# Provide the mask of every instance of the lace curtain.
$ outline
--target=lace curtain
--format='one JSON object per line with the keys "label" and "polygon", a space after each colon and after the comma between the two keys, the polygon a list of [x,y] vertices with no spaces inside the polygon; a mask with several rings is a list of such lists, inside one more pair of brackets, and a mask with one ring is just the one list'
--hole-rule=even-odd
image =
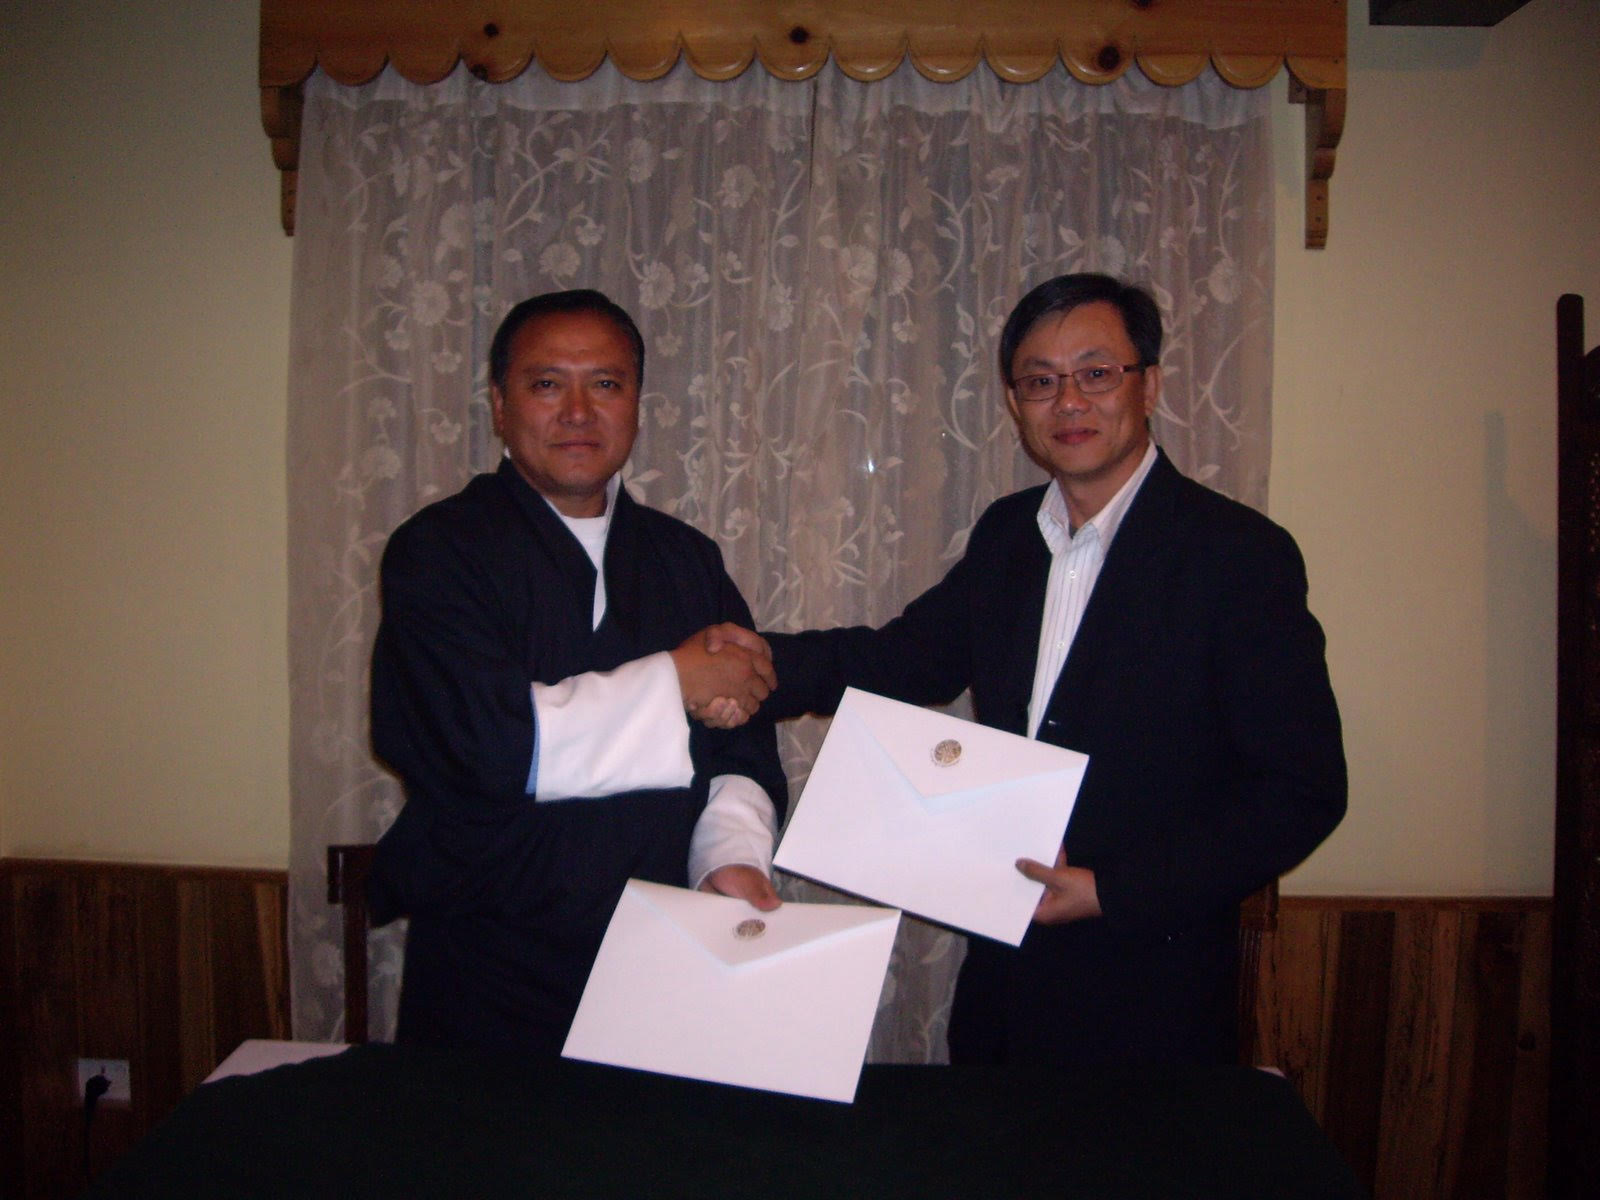
{"label": "lace curtain", "polygon": [[[1247,502],[1264,507],[1270,437],[1272,195],[1266,90],[1236,91],[1209,75],[1179,89],[1156,87],[1134,71],[1110,86],[1082,86],[1060,69],[1035,85],[1008,85],[981,68],[960,83],[932,84],[905,67],[886,81],[862,85],[830,67],[806,83],[779,82],[757,68],[718,84],[680,68],[656,83],[630,82],[607,65],[584,83],[558,84],[532,68],[510,84],[484,85],[463,71],[427,88],[387,75],[356,89],[313,76],[306,89],[293,283],[289,439],[292,737],[291,948],[295,1037],[321,1040],[342,1036],[339,916],[325,904],[325,846],[377,838],[400,807],[400,788],[369,756],[367,660],[379,610],[374,571],[388,533],[407,515],[495,464],[484,358],[497,320],[514,301],[542,290],[595,285],[635,314],[648,343],[640,435],[624,478],[636,496],[713,534],[763,629],[885,621],[949,567],[986,504],[1043,476],[1019,451],[997,378],[994,347],[1006,312],[1030,285],[1060,272],[1096,268],[1149,284],[1167,317],[1166,392],[1155,435],[1184,471]],[[965,945],[956,934],[904,921],[869,1053],[875,1061],[942,1061],[951,985]],[[402,945],[398,928],[372,935],[375,1035],[392,1030]],[[780,727],[780,747],[797,797],[825,726],[808,720]],[[791,899],[823,894],[797,880],[781,881]]]}

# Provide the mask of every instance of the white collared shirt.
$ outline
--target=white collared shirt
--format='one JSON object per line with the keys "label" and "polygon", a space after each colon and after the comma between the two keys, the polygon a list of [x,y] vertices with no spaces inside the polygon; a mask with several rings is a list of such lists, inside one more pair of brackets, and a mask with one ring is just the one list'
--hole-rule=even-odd
{"label": "white collared shirt", "polygon": [[1109,547],[1134,497],[1156,460],[1157,452],[1152,441],[1134,473],[1103,508],[1073,533],[1064,495],[1056,482],[1047,487],[1037,517],[1040,531],[1052,555],[1039,638],[1035,674],[1029,706],[1028,736],[1035,738],[1057,680],[1071,648]]}

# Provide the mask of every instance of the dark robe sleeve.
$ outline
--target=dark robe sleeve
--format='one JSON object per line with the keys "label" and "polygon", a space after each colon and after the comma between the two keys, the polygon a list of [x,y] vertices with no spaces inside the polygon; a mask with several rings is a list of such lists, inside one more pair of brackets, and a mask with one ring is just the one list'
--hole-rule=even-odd
{"label": "dark robe sleeve", "polygon": [[452,537],[445,521],[415,521],[401,527],[389,541],[380,571],[383,613],[375,645],[372,672],[372,734],[375,753],[414,788],[446,803],[502,805],[524,801],[533,745],[534,720],[527,667],[515,657],[516,636],[506,628],[509,606],[496,603],[495,589],[510,584],[473,554],[483,544],[477,539]]}

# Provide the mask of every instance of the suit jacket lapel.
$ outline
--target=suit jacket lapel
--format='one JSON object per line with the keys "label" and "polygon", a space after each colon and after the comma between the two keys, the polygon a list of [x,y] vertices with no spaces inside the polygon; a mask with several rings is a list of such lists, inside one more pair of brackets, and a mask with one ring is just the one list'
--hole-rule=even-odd
{"label": "suit jacket lapel", "polygon": [[1050,551],[1037,526],[1037,506],[1027,508],[1027,526],[1018,530],[1017,544],[1009,549],[1007,577],[1001,601],[992,614],[995,621],[994,636],[1000,664],[992,694],[995,707],[981,716],[985,722],[1023,735],[1027,734],[1027,714],[1037,664],[1040,632],[1051,561]]}
{"label": "suit jacket lapel", "polygon": [[1114,666],[1113,658],[1118,641],[1117,631],[1130,607],[1153,586],[1159,586],[1152,573],[1161,560],[1159,552],[1168,539],[1179,535],[1176,527],[1178,491],[1182,478],[1163,451],[1158,456],[1119,526],[1047,706],[1047,714],[1055,718],[1063,730],[1079,729],[1086,718],[1086,702],[1103,671]]}

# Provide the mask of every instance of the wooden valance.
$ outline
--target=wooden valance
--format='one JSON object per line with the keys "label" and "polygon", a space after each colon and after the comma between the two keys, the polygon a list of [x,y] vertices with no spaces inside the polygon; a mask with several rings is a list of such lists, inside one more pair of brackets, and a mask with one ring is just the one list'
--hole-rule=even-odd
{"label": "wooden valance", "polygon": [[1152,81],[1169,86],[1189,82],[1209,65],[1234,87],[1262,87],[1285,65],[1291,74],[1291,98],[1306,107],[1306,245],[1324,246],[1328,227],[1328,183],[1344,121],[1346,81],[1346,0],[441,0],[439,0],[261,0],[260,61],[263,119],[281,175],[284,231],[292,234],[303,81],[317,68],[344,85],[367,82],[389,64],[412,83],[436,83],[461,63],[486,82],[509,81],[536,59],[552,77],[572,81],[589,76],[608,56],[622,73],[639,81],[660,78],[683,58],[705,79],[731,79],[757,62],[779,78],[798,80],[813,76],[831,56],[845,74],[865,82],[886,77],[908,58],[919,72],[936,82],[960,79],[982,64],[1010,82],[1032,82],[1061,62],[1078,80],[1093,84],[1113,81],[1135,63]]}

